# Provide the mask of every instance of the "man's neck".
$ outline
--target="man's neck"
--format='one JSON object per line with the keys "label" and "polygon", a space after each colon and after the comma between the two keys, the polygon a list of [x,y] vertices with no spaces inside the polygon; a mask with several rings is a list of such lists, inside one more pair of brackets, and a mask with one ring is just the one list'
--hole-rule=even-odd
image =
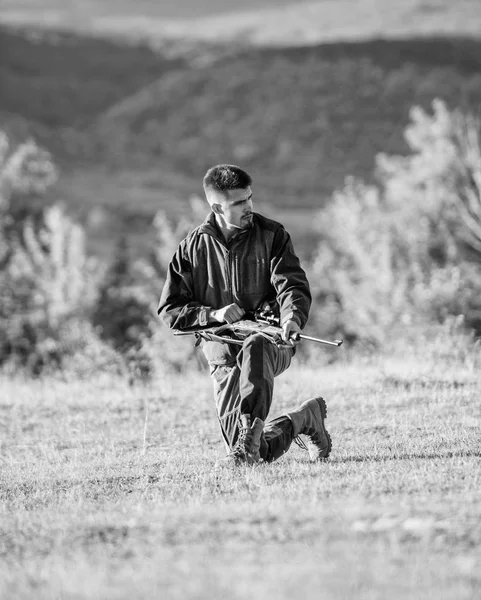
{"label": "man's neck", "polygon": [[242,229],[234,226],[230,226],[230,227],[216,217],[216,222],[222,234],[226,241],[227,242],[237,233]]}

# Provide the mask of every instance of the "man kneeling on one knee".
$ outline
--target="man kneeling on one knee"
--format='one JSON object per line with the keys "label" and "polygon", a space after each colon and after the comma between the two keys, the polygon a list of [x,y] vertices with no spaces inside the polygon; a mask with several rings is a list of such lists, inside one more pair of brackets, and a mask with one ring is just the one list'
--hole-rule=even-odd
{"label": "man kneeling on one knee", "polygon": [[255,464],[261,460],[272,461],[284,454],[298,435],[304,435],[311,460],[327,459],[331,449],[331,439],[325,428],[326,404],[320,397],[305,401],[300,407],[273,420],[267,421],[272,402],[274,378],[288,368],[297,349],[290,337],[302,330],[306,323],[311,303],[311,295],[306,275],[295,252],[289,235],[281,224],[253,211],[252,179],[245,171],[234,165],[217,165],[207,171],[203,183],[210,211],[203,223],[192,231],[180,244],[170,263],[158,310],[161,320],[172,329],[183,329],[235,322],[268,305],[280,319],[284,343],[280,347],[258,332],[250,335],[240,345],[204,340],[202,348],[208,362],[213,383],[218,418],[227,450],[226,464]]}

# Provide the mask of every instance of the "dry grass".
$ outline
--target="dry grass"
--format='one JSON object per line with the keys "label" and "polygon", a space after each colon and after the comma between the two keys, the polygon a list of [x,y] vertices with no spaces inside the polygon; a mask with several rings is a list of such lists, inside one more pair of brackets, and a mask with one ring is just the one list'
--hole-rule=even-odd
{"label": "dry grass", "polygon": [[296,445],[277,463],[227,472],[215,468],[215,461],[222,454],[207,375],[183,374],[153,385],[128,387],[123,381],[70,382],[0,380],[2,442],[0,570],[2,598],[266,598],[439,598],[475,599],[481,591],[481,500],[479,399],[481,386],[475,366],[397,362],[393,359],[375,364],[331,366],[316,370],[294,366],[278,379],[273,413],[280,412],[313,394],[323,393],[329,405],[329,428],[335,443],[331,459],[324,464],[311,464]]}

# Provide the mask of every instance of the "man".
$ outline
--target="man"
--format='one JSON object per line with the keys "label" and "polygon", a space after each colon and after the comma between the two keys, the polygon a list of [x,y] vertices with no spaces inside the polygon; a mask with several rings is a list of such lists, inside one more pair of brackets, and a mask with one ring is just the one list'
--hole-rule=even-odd
{"label": "man", "polygon": [[300,433],[307,436],[309,453],[312,461],[327,458],[331,449],[331,439],[324,426],[326,407],[323,398],[314,398],[305,402],[296,410],[266,423],[272,400],[274,378],[288,368],[296,349],[290,337],[301,331],[307,320],[311,302],[309,284],[293,248],[290,237],[281,224],[253,212],[252,178],[245,171],[234,165],[223,164],[210,168],[204,177],[203,186],[211,211],[204,223],[192,231],[180,244],[169,266],[158,309],[162,321],[171,328],[177,329],[236,322],[246,314],[269,306],[280,319],[285,347],[280,347],[257,332],[248,336],[241,346],[213,341],[204,341],[202,349],[208,361],[213,382],[218,418],[228,453],[226,461],[233,464],[255,464],[261,460],[269,462],[283,455]]}

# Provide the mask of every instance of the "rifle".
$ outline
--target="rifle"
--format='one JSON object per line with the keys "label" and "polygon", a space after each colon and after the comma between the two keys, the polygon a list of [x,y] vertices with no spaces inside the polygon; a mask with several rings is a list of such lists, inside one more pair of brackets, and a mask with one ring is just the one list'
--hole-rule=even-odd
{"label": "rifle", "polygon": [[[292,345],[285,342],[282,338],[282,329],[277,318],[273,316],[263,316],[256,314],[251,319],[247,318],[230,324],[223,324],[212,327],[203,327],[180,330],[175,330],[173,335],[194,335],[196,339],[195,347],[199,345],[202,339],[209,341],[214,341],[238,345],[242,345],[244,340],[250,335],[257,333],[261,334],[281,348],[286,347],[292,347]],[[343,339],[331,341],[306,335],[299,333],[294,333],[290,339],[294,342],[299,342],[303,340],[311,341],[317,343],[338,347],[342,345]]]}

